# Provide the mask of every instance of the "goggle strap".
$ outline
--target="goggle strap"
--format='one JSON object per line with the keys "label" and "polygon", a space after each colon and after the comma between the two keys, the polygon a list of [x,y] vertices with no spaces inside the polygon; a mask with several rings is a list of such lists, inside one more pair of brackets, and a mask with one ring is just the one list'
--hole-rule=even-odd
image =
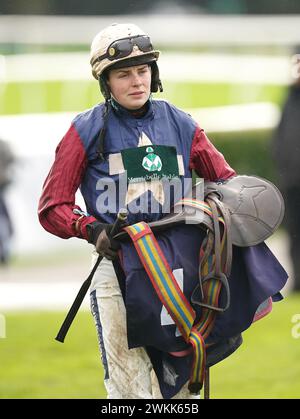
{"label": "goggle strap", "polygon": [[[139,49],[143,52],[150,52],[151,49],[153,49],[153,47],[152,45],[149,37],[145,35],[137,35],[137,36],[126,38],[122,38],[112,42],[108,47],[106,53],[96,58],[92,63],[93,66],[97,61],[100,61],[106,58],[110,59],[114,57],[108,53],[109,49],[114,47],[113,46],[113,45],[120,41],[127,40],[132,42],[130,44],[131,50],[128,51],[128,56],[133,50],[134,45],[136,45],[137,45]],[[131,40],[137,39],[139,38],[146,38],[149,40],[149,44],[150,50],[148,51],[143,51],[138,43],[138,41],[136,44]],[[126,56],[125,54],[124,58]],[[117,56],[116,60],[118,58]]]}
{"label": "goggle strap", "polygon": [[98,139],[97,149],[97,153],[100,160],[101,161],[105,160],[104,159],[104,151],[105,137],[107,128],[108,118],[110,108],[110,104],[108,100],[106,100],[104,108],[103,117],[103,126],[100,131]]}

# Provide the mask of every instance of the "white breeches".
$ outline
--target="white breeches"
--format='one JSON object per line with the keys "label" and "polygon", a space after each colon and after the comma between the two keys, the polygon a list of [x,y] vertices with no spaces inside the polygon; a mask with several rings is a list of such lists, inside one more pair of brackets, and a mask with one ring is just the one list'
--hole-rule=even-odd
{"label": "white breeches", "polygon": [[[94,276],[91,288],[91,308],[96,324],[102,361],[104,369],[104,381],[108,396],[108,398],[117,399],[143,399],[162,398],[157,379],[153,370],[151,362],[144,348],[128,349],[126,322],[126,311],[120,288],[111,262],[104,258],[100,264]],[[189,393],[186,384],[174,398],[179,398],[183,399],[196,398]],[[94,251],[93,258],[93,264],[95,263],[98,255]]]}

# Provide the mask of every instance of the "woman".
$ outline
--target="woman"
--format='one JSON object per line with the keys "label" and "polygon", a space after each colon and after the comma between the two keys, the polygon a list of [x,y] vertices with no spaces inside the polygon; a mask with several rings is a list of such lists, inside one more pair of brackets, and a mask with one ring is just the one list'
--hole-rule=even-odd
{"label": "woman", "polygon": [[[181,185],[185,179],[191,180],[193,169],[202,178],[212,180],[227,179],[235,175],[235,171],[228,165],[223,156],[210,142],[204,132],[191,117],[166,101],[152,99],[151,93],[162,89],[157,62],[160,53],[153,48],[149,37],[139,28],[132,24],[114,24],[102,30],[94,39],[91,48],[91,63],[93,76],[98,80],[105,102],[77,116],[57,148],[55,161],[45,182],[39,206],[39,219],[45,229],[61,238],[77,237],[82,238],[95,245],[94,261],[98,254],[105,256],[94,277],[91,290],[92,309],[96,322],[105,374],[105,384],[109,398],[150,398],[161,397],[147,352],[142,348],[128,349],[126,323],[126,312],[120,288],[112,262],[117,259],[117,249],[110,239],[108,233],[119,209],[125,206],[129,209],[128,222],[132,224],[142,220],[148,222],[160,219],[174,203],[174,194],[167,192],[168,180],[178,179]],[[85,201],[88,214],[82,212],[75,202],[75,194],[79,186]],[[185,384],[175,397],[182,398],[191,397]]]}

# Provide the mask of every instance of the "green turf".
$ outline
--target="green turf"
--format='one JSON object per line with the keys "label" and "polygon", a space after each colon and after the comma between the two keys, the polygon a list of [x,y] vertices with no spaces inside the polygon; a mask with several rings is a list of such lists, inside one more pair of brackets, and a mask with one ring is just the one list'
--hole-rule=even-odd
{"label": "green turf", "polygon": [[[7,339],[0,339],[1,378],[0,383],[0,398],[106,398],[102,379],[103,374],[97,347],[97,340],[92,317],[88,312],[80,312],[74,323],[64,344],[57,343],[54,339],[65,313],[48,312],[24,313],[6,313],[6,323]],[[273,313],[258,322],[243,334],[244,343],[238,351],[226,360],[211,369],[211,398],[300,398],[300,340],[292,337],[292,316],[300,311],[300,293],[287,296],[282,302],[274,304]]]}
{"label": "green turf", "polygon": [[0,383],[0,398],[103,398],[105,394],[102,377],[102,370],[97,348],[97,339],[92,316],[87,312],[82,311],[77,316],[64,344],[57,342],[54,338],[66,313],[49,313],[45,312],[9,314],[6,315],[6,339],[0,339],[1,378]]}
{"label": "green turf", "polygon": [[[0,84],[0,114],[38,113],[45,112],[78,111],[86,109],[103,100],[95,81],[49,81],[37,82],[13,82],[5,84]],[[267,101],[268,102],[280,103],[285,90],[282,86],[268,85],[213,83],[179,82],[164,82],[164,93],[153,95],[157,98],[161,97],[170,101],[181,108],[191,108],[221,106],[225,105]]]}
{"label": "green turf", "polygon": [[212,368],[212,397],[217,398],[300,398],[300,365],[299,361],[300,349],[300,337],[296,340],[292,335],[292,329],[294,325],[291,320],[293,315],[300,312],[300,293],[286,297],[283,301],[273,305],[273,310],[271,314],[253,325],[250,329],[243,334],[244,343],[238,351],[226,360]]}

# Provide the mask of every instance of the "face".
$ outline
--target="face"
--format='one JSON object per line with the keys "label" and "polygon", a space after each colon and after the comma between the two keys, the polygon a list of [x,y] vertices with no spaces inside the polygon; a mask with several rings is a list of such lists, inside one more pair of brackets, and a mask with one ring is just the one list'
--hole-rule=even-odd
{"label": "face", "polygon": [[151,82],[151,70],[150,65],[144,64],[138,66],[119,68],[121,69],[114,69],[109,72],[108,79],[108,84],[112,95],[118,103],[127,109],[134,110],[141,108],[146,102],[150,96]]}

